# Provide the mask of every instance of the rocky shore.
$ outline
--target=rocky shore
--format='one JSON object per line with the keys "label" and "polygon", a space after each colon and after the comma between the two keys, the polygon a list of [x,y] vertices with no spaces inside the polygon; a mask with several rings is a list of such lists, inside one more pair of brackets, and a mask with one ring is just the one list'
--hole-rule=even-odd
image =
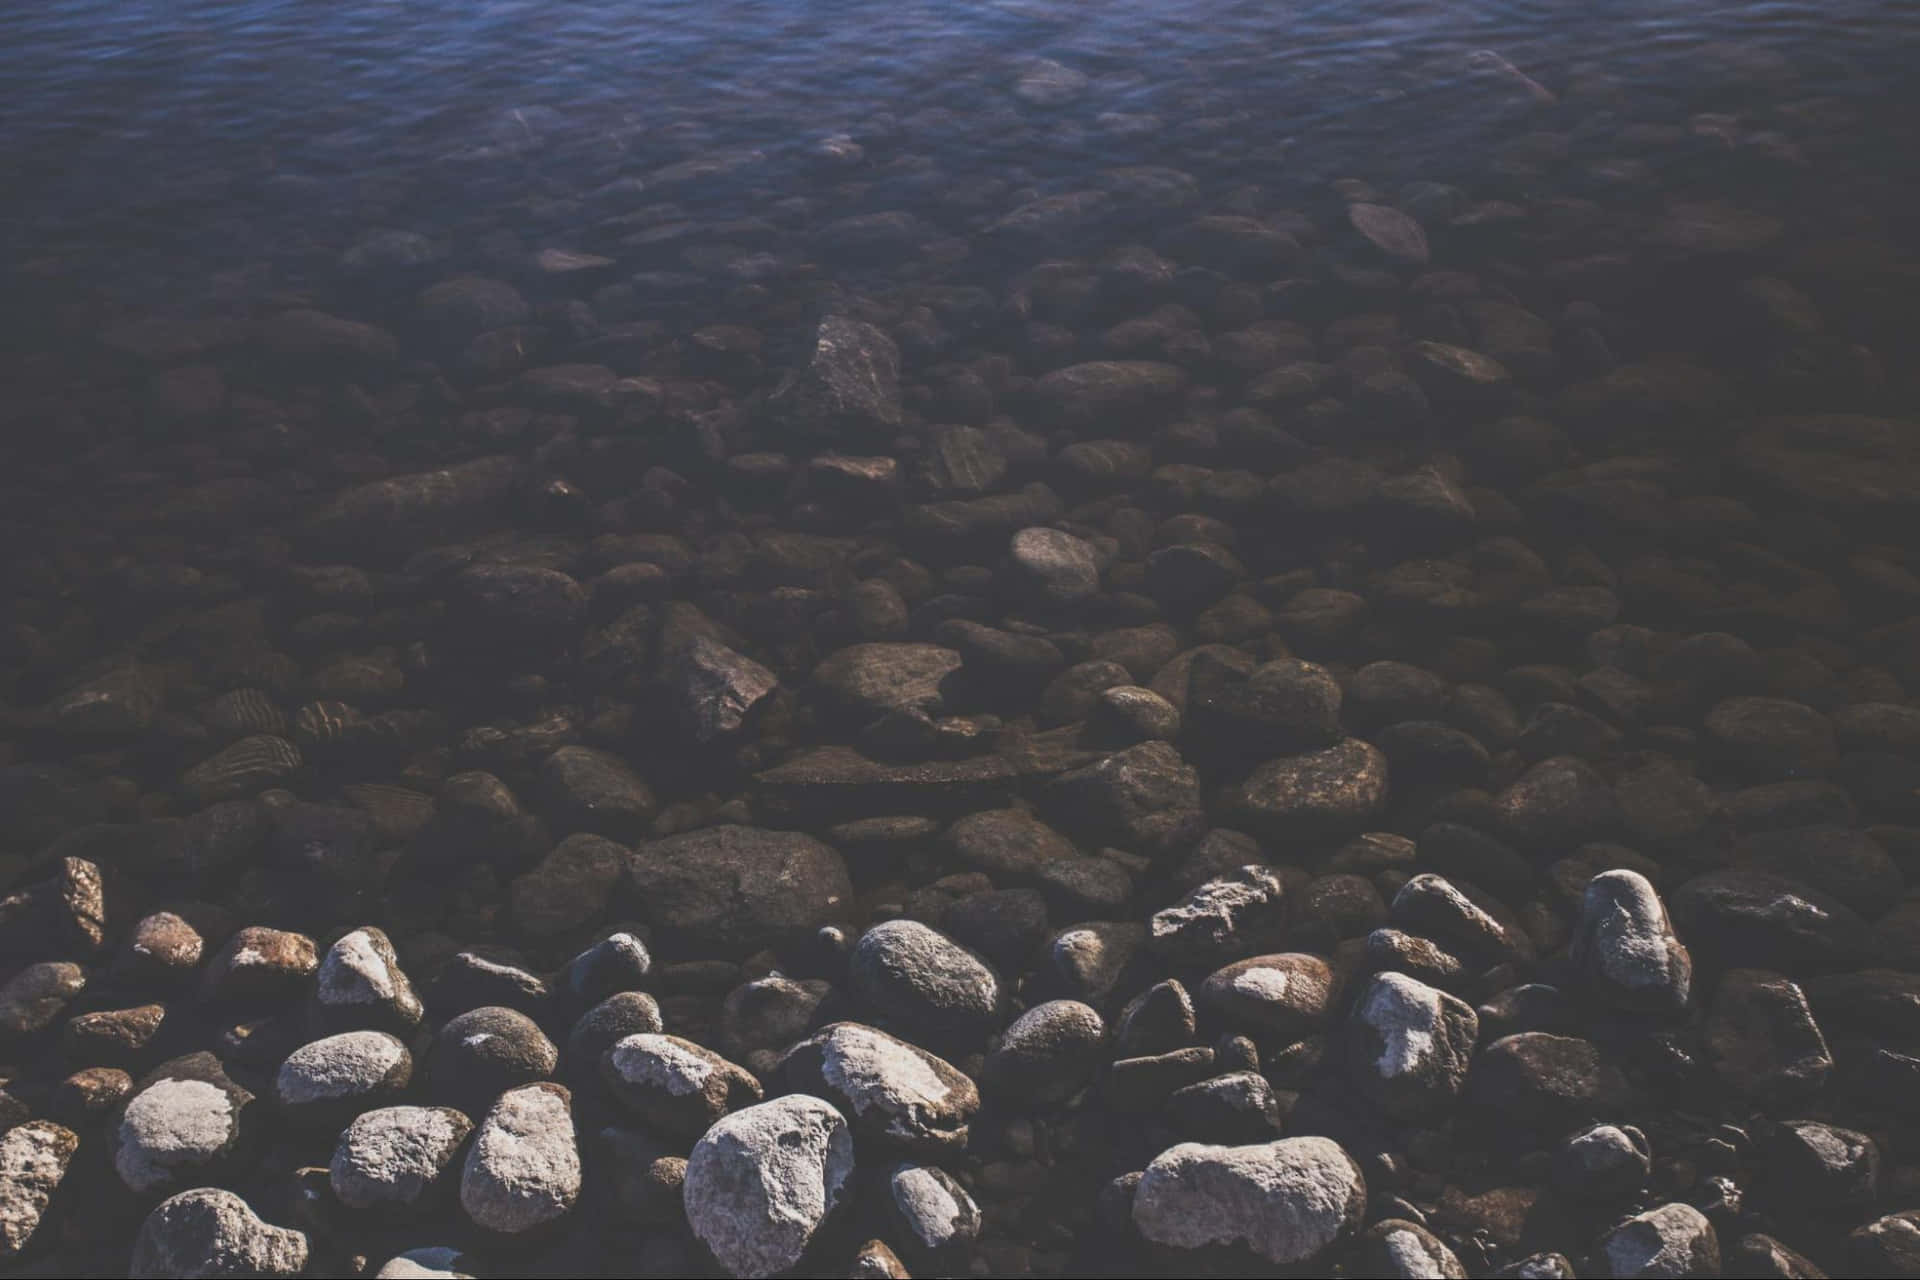
{"label": "rocky shore", "polygon": [[[386,227],[330,247],[311,284],[182,314],[76,304],[48,318],[75,341],[6,411],[16,454],[0,672],[0,1273],[165,1276],[1338,1274],[1352,1276],[1920,1275],[1920,383],[1913,377],[1920,259],[1867,210],[1804,209],[1844,110],[1795,96],[1789,72],[1726,56],[1742,111],[1674,116],[1588,83],[1506,87],[1513,137],[1461,183],[1352,176],[1308,188],[1227,178],[1264,152],[1236,118],[1113,119],[1079,70],[1035,61],[980,109],[1041,159],[992,181],[936,160],[959,116],[936,104],[780,159],[704,145],[625,177],[592,167],[446,237]],[[1075,140],[1154,127],[1191,162],[1043,172]]]}

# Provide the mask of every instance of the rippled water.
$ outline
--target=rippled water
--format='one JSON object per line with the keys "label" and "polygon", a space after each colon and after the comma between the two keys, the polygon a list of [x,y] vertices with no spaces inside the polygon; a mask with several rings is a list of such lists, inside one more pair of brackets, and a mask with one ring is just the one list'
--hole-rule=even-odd
{"label": "rippled water", "polygon": [[[949,827],[978,776],[994,805],[1028,802],[1073,838],[1009,836],[1035,863],[1066,846],[1038,927],[1122,918],[1130,928],[1220,870],[1172,839],[1271,818],[1284,857],[1334,866],[1332,850],[1287,833],[1406,834],[1353,860],[1359,942],[1404,881],[1433,818],[1616,856],[1619,779],[1665,891],[1735,859],[1774,819],[1893,832],[1863,871],[1789,863],[1867,917],[1920,875],[1920,7],[1911,0],[67,0],[0,9],[0,926],[88,888],[49,851],[82,851],[153,902],[215,899],[225,927],[268,922],[328,939],[351,922],[386,927],[422,975],[456,948],[507,940],[559,973],[588,927],[612,923],[605,878],[547,933],[543,822],[640,844],[683,831],[752,820],[845,837],[851,866],[794,887],[798,962],[841,977],[828,923],[946,910]],[[1095,1273],[1111,1243],[1094,1205],[1165,1134],[1095,1104],[1042,1130],[1055,1216],[1030,1206],[1024,1163],[996,1205],[991,1263]],[[1234,644],[1232,681],[1289,660],[1310,731],[1242,758],[1215,670],[1222,743],[1119,680],[1200,686],[1174,651]],[[1450,854],[1494,877],[1558,964],[1591,866],[1488,839]],[[1689,1131],[1716,1076],[1664,1040],[1634,1077],[1660,1142]],[[1112,797],[1057,777],[1119,742],[1179,741],[1164,795]],[[957,651],[828,660],[874,638],[928,642],[944,621],[1004,628],[975,644],[978,704],[941,705]],[[264,1094],[275,1036],[195,1008],[180,1052],[217,1044]],[[67,1233],[65,1269],[115,1268],[149,1205],[114,1189],[111,1223]],[[673,1030],[712,1039],[712,1005],[743,974],[683,968]],[[277,1222],[326,1144],[269,1146],[257,1178]],[[473,806],[499,850],[435,861],[436,804]],[[0,1080],[37,1104],[78,1064],[43,1037]],[[241,863],[172,858],[186,821],[258,836]],[[1920,972],[1920,907],[1876,923],[1874,962]],[[869,404],[808,407],[819,383],[899,360]],[[627,1249],[624,1221],[561,1241],[544,1270]],[[1480,1275],[1516,1259],[1514,1243],[1456,1221]],[[1257,792],[1252,770],[1344,738],[1309,770]],[[683,920],[657,958],[704,962],[721,947]],[[100,1006],[148,998],[137,971],[97,975]],[[1760,936],[1804,906],[1790,895],[1727,926]],[[1487,981],[1532,981],[1506,925]],[[0,932],[0,961],[69,959]],[[1916,1188],[1910,1122],[1886,1182]],[[1811,1238],[1830,1266],[1861,1214]],[[872,322],[816,351],[823,316]],[[442,789],[451,775],[497,772],[498,791]],[[1008,548],[1032,524],[1057,525],[1030,558]],[[116,953],[127,919],[92,940],[92,961]],[[580,778],[554,749],[601,750]]]}

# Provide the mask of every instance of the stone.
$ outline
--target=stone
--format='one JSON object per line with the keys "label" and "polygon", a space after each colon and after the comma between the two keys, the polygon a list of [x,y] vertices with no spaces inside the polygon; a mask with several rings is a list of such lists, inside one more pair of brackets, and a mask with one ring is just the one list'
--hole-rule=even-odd
{"label": "stone", "polygon": [[1097,1010],[1079,1001],[1055,1000],[1035,1005],[1012,1023],[985,1060],[981,1083],[989,1097],[1043,1107],[1064,1102],[1086,1084],[1101,1063],[1107,1039],[1105,1023]]}
{"label": "stone", "polygon": [[1388,1116],[1403,1120],[1428,1120],[1442,1114],[1459,1095],[1467,1077],[1479,1030],[1477,1013],[1462,1000],[1398,972],[1374,974],[1355,1001],[1347,1028],[1352,1048],[1350,1063],[1356,1087]]}
{"label": "stone", "polygon": [[1317,663],[1286,659],[1257,666],[1242,680],[1203,678],[1197,660],[1189,684],[1187,716],[1196,738],[1205,742],[1209,754],[1264,759],[1280,754],[1315,751],[1333,746],[1340,738],[1341,687],[1330,671]]}
{"label": "stone", "polygon": [[853,897],[845,863],[836,851],[806,834],[724,824],[640,844],[629,855],[623,889],[655,931],[654,942],[663,949],[691,958],[737,956],[768,947],[795,946],[810,938],[820,927],[843,917]]}
{"label": "stone", "polygon": [[1333,968],[1321,957],[1304,953],[1280,953],[1256,956],[1229,964],[1209,975],[1200,988],[1200,1000],[1232,1020],[1284,1036],[1299,1036],[1323,1026],[1331,1017],[1341,995],[1341,985]]}
{"label": "stone", "polygon": [[472,1273],[462,1268],[477,1265],[454,1246],[425,1246],[408,1250],[389,1259],[374,1273],[375,1280],[473,1280]]}
{"label": "stone", "polygon": [[560,832],[588,832],[616,841],[629,842],[646,837],[658,805],[651,789],[625,762],[612,755],[583,745],[561,746],[541,766],[543,787],[551,798],[552,818]]}
{"label": "stone", "polygon": [[1553,1151],[1552,1176],[1555,1189],[1575,1202],[1623,1202],[1637,1194],[1644,1186],[1651,1167],[1651,1147],[1644,1133],[1636,1127],[1605,1124],[1588,1127],[1564,1138]]}
{"label": "stone", "polygon": [[1554,756],[1536,764],[1495,798],[1495,809],[1502,833],[1520,847],[1537,851],[1553,851],[1608,837],[1618,821],[1618,804],[1611,788],[1593,767],[1576,756]]}
{"label": "stone", "polygon": [[387,1031],[362,1030],[338,1033],[303,1045],[283,1061],[274,1079],[274,1096],[284,1115],[298,1122],[321,1123],[337,1120],[398,1096],[412,1080],[413,1060],[405,1044]]}
{"label": "stone", "polygon": [[1173,1050],[1191,1043],[1196,1033],[1196,1020],[1193,1000],[1185,986],[1175,979],[1164,979],[1128,1001],[1117,1020],[1114,1044],[1117,1058],[1135,1057]]}
{"label": "stone", "polygon": [[1223,802],[1238,826],[1274,841],[1336,840],[1363,831],[1384,806],[1388,792],[1387,759],[1376,747],[1359,739],[1349,738],[1322,750],[1270,760],[1256,767],[1245,780],[1226,789]]}
{"label": "stone", "polygon": [[1278,945],[1286,930],[1289,907],[1282,878],[1270,868],[1248,865],[1228,875],[1206,881],[1188,892],[1178,903],[1154,913],[1149,923],[1149,942],[1154,951],[1172,963],[1182,965],[1218,964],[1231,956],[1264,951]]}
{"label": "stone", "polygon": [[248,1277],[294,1277],[302,1274],[309,1259],[307,1235],[297,1230],[272,1226],[259,1218],[245,1200],[231,1192],[210,1187],[180,1192],[156,1206],[142,1222],[133,1245],[129,1274],[138,1277],[167,1278]]}
{"label": "stone", "polygon": [[28,1248],[59,1192],[81,1138],[71,1130],[48,1120],[31,1120],[0,1133],[0,1263],[18,1256]]}
{"label": "stone", "polygon": [[388,1031],[402,1036],[411,1033],[421,1022],[425,1009],[402,968],[391,941],[383,930],[369,926],[347,931],[330,946],[320,962],[308,1008],[309,1025],[320,1034],[365,1028]]}
{"label": "stone", "polygon": [[1594,877],[1585,891],[1571,951],[1572,962],[1581,970],[1594,993],[1605,1002],[1629,1012],[1672,1014],[1685,1010],[1691,993],[1692,957],[1675,934],[1657,890],[1641,873],[1625,869],[1608,871]]}
{"label": "stone", "polygon": [[1165,1100],[1164,1113],[1169,1132],[1185,1141],[1232,1143],[1278,1138],[1284,1129],[1281,1102],[1267,1079],[1255,1070],[1233,1071],[1175,1089]]}
{"label": "stone", "polygon": [[831,315],[819,322],[807,362],[786,374],[769,398],[766,409],[776,420],[805,439],[832,444],[856,444],[887,439],[902,422],[899,349],[890,337],[870,324],[844,316]]}
{"label": "stone", "polygon": [[749,1072],[706,1048],[679,1037],[657,1033],[631,1034],[612,1045],[600,1058],[600,1075],[613,1097],[634,1116],[664,1134],[690,1138],[702,1133],[728,1112],[759,1102],[764,1094],[759,1082]]}
{"label": "stone", "polygon": [[635,991],[642,986],[654,967],[651,953],[641,938],[625,930],[617,930],[600,939],[570,960],[562,974],[561,987],[574,1009],[583,1008],[614,994]]}
{"label": "stone", "polygon": [[1503,904],[1467,882],[1423,872],[1407,881],[1396,893],[1390,906],[1390,921],[1409,931],[1431,936],[1447,946],[1491,963],[1506,961],[1532,962],[1534,955],[1534,944]]}
{"label": "stone", "polygon": [[329,1163],[329,1179],[334,1195],[351,1210],[376,1210],[395,1215],[410,1215],[430,1208],[439,1191],[445,1190],[447,1174],[474,1127],[467,1115],[446,1107],[394,1106],[366,1111],[352,1120],[340,1134]]}
{"label": "stone", "polygon": [[701,1137],[688,1157],[684,1187],[685,1215],[694,1234],[729,1274],[742,1277],[774,1276],[798,1265],[819,1230],[851,1195],[854,1164],[853,1141],[845,1120],[831,1104],[818,1098],[794,1094],[729,1114]]}
{"label": "stone", "polygon": [[113,1165],[124,1185],[142,1196],[167,1194],[191,1181],[209,1180],[233,1163],[242,1150],[253,1120],[247,1113],[255,1097],[228,1078],[216,1057],[201,1051],[163,1063],[137,1084],[108,1137]]}
{"label": "stone", "polygon": [[504,1091],[551,1077],[558,1061],[558,1051],[537,1024],[522,1012],[501,1006],[482,1006],[459,1014],[443,1025],[436,1036],[428,1065],[430,1095],[471,1115],[484,1114]]}
{"label": "stone", "polygon": [[1711,708],[1705,719],[1706,736],[1728,761],[1760,778],[1819,776],[1831,770],[1838,760],[1838,746],[1831,720],[1805,704],[1782,698],[1744,696],[1725,699]]}
{"label": "stone", "polygon": [[1216,1245],[1244,1245],[1265,1262],[1286,1266],[1312,1263],[1352,1235],[1363,1219],[1367,1202],[1366,1185],[1358,1165],[1338,1144],[1324,1137],[1301,1137],[1248,1146],[1228,1147],[1186,1143],[1169,1148],[1152,1160],[1134,1192],[1132,1220],[1146,1241],[1179,1249],[1196,1249]]}
{"label": "stone", "polygon": [[1115,425],[1139,421],[1169,407],[1186,385],[1187,376],[1178,366],[1152,361],[1094,361],[1055,369],[1041,376],[1033,389],[1037,400],[1062,426],[1074,428]]}
{"label": "stone", "polygon": [[632,1035],[661,1033],[664,1029],[664,1022],[658,1002],[648,993],[624,990],[611,995],[581,1015],[570,1030],[566,1044],[566,1057],[570,1070],[586,1067],[597,1070],[604,1054],[620,1041]]}
{"label": "stone", "polygon": [[274,1003],[306,994],[307,984],[318,969],[319,960],[312,940],[305,935],[252,925],[236,932],[213,958],[205,970],[200,987],[204,999],[213,1003]]}
{"label": "stone", "polygon": [[[616,885],[621,881],[630,857],[628,849],[598,834],[580,833],[568,836],[545,855],[535,867],[515,879],[509,887],[509,910],[514,927],[525,937],[543,940],[564,936],[592,926],[603,916]],[[637,819],[634,823],[612,822],[601,824],[640,830]],[[644,810],[651,814],[651,792]]]}
{"label": "stone", "polygon": [[779,1070],[787,1085],[799,1093],[829,1100],[846,1115],[856,1139],[934,1157],[957,1155],[967,1147],[970,1121],[979,1108],[981,1097],[973,1081],[939,1056],[876,1029],[857,1022],[835,1022],[789,1048],[779,1061]]}
{"label": "stone", "polygon": [[1854,1229],[1847,1238],[1847,1259],[1855,1275],[1878,1277],[1894,1277],[1910,1275],[1920,1270],[1920,1210],[1910,1210],[1885,1215]]}
{"label": "stone", "polygon": [[705,746],[731,741],[743,736],[779,685],[778,677],[764,665],[707,635],[695,635],[686,643],[665,654],[661,663],[661,683],[684,732],[698,745]]}
{"label": "stone", "polygon": [[892,920],[868,928],[854,948],[849,961],[850,984],[854,997],[886,1019],[912,1034],[930,1036],[937,1042],[976,1043],[997,1027],[1007,997],[1000,978],[983,959],[937,931],[911,920]]}
{"label": "stone", "polygon": [[1101,572],[1100,557],[1093,544],[1056,528],[1032,527],[1018,531],[1010,542],[1009,557],[1017,595],[1049,608],[1074,606],[1099,592]]}
{"label": "stone", "polygon": [[1385,255],[1395,261],[1415,265],[1426,264],[1429,259],[1429,249],[1426,237],[1418,221],[1407,214],[1388,206],[1357,201],[1347,207],[1348,220],[1355,229]]}
{"label": "stone", "polygon": [[479,1128],[463,1166],[459,1192],[460,1205],[479,1228],[502,1235],[517,1236],[555,1222],[571,1211],[581,1194],[582,1168],[575,1137],[570,1094],[564,1087],[546,1081],[514,1088],[501,1095]]}
{"label": "stone", "polygon": [[1716,968],[1763,967],[1796,976],[1848,968],[1863,949],[1869,929],[1865,921],[1838,900],[1798,881],[1758,870],[1730,868],[1706,873],[1685,882],[1669,897],[1674,923],[1696,957]]}
{"label": "stone", "polygon": [[1765,1145],[1766,1174],[1774,1201],[1789,1213],[1851,1216],[1872,1208],[1880,1194],[1880,1150],[1873,1138],[1864,1133],[1813,1120],[1796,1120],[1780,1124]]}
{"label": "stone", "polygon": [[1621,1280],[1631,1277],[1666,1277],[1711,1276],[1720,1274],[1720,1250],[1715,1230],[1706,1216],[1688,1204],[1670,1203],[1634,1216],[1604,1233],[1594,1253],[1604,1275]]}
{"label": "stone", "polygon": [[1503,1140],[1526,1140],[1535,1135],[1553,1137],[1584,1123],[1611,1118],[1625,1103],[1626,1084],[1618,1069],[1603,1061],[1598,1048],[1586,1039],[1543,1032],[1524,1032],[1501,1038],[1484,1047],[1473,1064],[1467,1094],[1484,1115],[1495,1118]]}
{"label": "stone", "polygon": [[1373,1224],[1359,1240],[1359,1272],[1368,1276],[1404,1278],[1409,1280],[1465,1280],[1469,1273],[1457,1256],[1444,1242],[1420,1224],[1403,1219],[1389,1218]]}
{"label": "stone", "polygon": [[26,1039],[51,1027],[74,997],[80,994],[86,986],[86,972],[78,965],[66,962],[47,961],[26,966],[0,987],[0,1041]]}
{"label": "stone", "polygon": [[930,1259],[945,1255],[950,1257],[979,1238],[984,1221],[980,1208],[965,1188],[950,1174],[939,1167],[902,1162],[887,1172],[885,1208],[910,1252]]}
{"label": "stone", "polygon": [[1043,808],[1058,825],[1090,842],[1109,844],[1151,855],[1183,846],[1200,834],[1205,820],[1197,772],[1168,742],[1145,742],[1113,753],[1090,765],[1061,774],[1047,785],[1042,796]]}

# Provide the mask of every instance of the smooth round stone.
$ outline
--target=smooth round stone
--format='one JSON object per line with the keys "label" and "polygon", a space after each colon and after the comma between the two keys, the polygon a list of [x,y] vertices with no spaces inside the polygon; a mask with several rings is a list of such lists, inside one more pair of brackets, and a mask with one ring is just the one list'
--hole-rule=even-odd
{"label": "smooth round stone", "polygon": [[1242,1245],[1267,1262],[1284,1266],[1311,1263],[1352,1234],[1363,1219],[1367,1201],[1366,1183],[1357,1164],[1338,1144],[1324,1137],[1301,1137],[1248,1146],[1228,1147],[1186,1143],[1165,1150],[1150,1163],[1134,1192],[1131,1217],[1147,1241],[1184,1250],[1218,1245]]}
{"label": "smooth round stone", "polygon": [[1106,1025],[1097,1010],[1076,1000],[1053,1000],[1034,1006],[1011,1024],[985,1062],[982,1081],[989,1095],[1036,1105],[1047,1105],[1064,1101],[1086,1084],[1101,1062],[1106,1042]]}
{"label": "smooth round stone", "polygon": [[1362,831],[1385,805],[1388,784],[1386,757],[1376,748],[1362,740],[1350,738],[1323,750],[1271,760],[1255,768],[1245,781],[1228,789],[1226,800],[1247,830],[1276,840],[1332,839]]}
{"label": "smooth round stone", "polygon": [[141,1194],[167,1192],[189,1181],[204,1178],[231,1156],[242,1140],[243,1114],[253,1101],[253,1095],[228,1079],[213,1055],[201,1052],[164,1064],[143,1081],[126,1104],[113,1135],[113,1164],[122,1181],[132,1190]]}
{"label": "smooth round stone", "polygon": [[520,1012],[500,1006],[482,1006],[450,1019],[437,1035],[429,1062],[429,1086],[432,1093],[469,1114],[481,1114],[504,1090],[550,1077],[558,1061],[558,1050],[533,1021]]}
{"label": "smooth round stone", "polygon": [[868,929],[855,946],[849,964],[851,987],[856,998],[910,1033],[923,1033],[944,1041],[979,1040],[996,1027],[1005,1001],[1005,990],[992,968],[971,951],[923,923],[893,919]]}
{"label": "smooth round stone", "polygon": [[1057,529],[1035,527],[1021,530],[1013,536],[1010,546],[1011,567],[1021,594],[1051,606],[1064,607],[1084,600],[1098,593],[1100,586],[1100,559],[1093,545],[1078,537]]}
{"label": "smooth round stone", "polygon": [[399,1094],[412,1079],[412,1057],[401,1040],[385,1032],[365,1030],[339,1033],[301,1046],[282,1063],[275,1077],[275,1097],[280,1106],[291,1115],[334,1116]]}

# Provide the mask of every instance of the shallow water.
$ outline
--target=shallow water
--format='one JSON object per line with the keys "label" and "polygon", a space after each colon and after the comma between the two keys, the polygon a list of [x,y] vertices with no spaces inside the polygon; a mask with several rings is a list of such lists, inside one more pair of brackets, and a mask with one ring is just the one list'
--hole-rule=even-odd
{"label": "shallow water", "polygon": [[[1378,1184],[1369,1220],[1423,1216],[1477,1274],[1556,1248],[1582,1262],[1621,1215],[1670,1200],[1703,1207],[1725,1251],[1755,1266],[1771,1232],[1834,1272],[1920,1268],[1849,1232],[1884,1213],[1920,1209],[1920,7],[1902,0],[96,0],[0,12],[0,977],[85,987],[0,1003],[0,1127],[51,1115],[93,1143],[136,1078],[162,1058],[208,1049],[267,1099],[294,1046],[355,1013],[306,1010],[307,970],[254,989],[231,955],[174,972],[128,941],[251,925],[302,933],[378,925],[427,1004],[424,1028],[493,1005],[522,1007],[568,1045],[584,1001],[571,960],[616,924],[647,935],[668,1031],[730,1054],[777,1093],[797,1083],[775,1054],[830,1010],[936,1047],[984,1086],[973,1146],[936,1133],[915,1147],[984,1202],[979,1239],[909,1256],[925,1273],[1180,1271],[1111,1221],[1111,1185],[1179,1141],[1337,1136]],[[193,1169],[312,1236],[317,1273],[456,1240],[484,1275],[643,1264],[649,1275],[705,1262],[678,1227],[638,1232],[598,1160],[570,1232],[502,1246],[444,1204],[420,1229],[357,1237],[300,1188],[336,1132],[286,1106],[241,1168]],[[849,941],[882,919],[937,923],[1002,970],[1011,1005],[935,1010],[866,976]],[[1611,986],[1575,938],[1613,899],[1586,892],[1596,872],[1643,872],[1670,906],[1693,967],[1638,935],[1627,958],[1666,957],[1652,995]],[[1581,1199],[1542,1152],[1598,1116],[1633,1121],[1666,1163],[1633,1191]],[[69,1216],[36,1242],[53,1270],[118,1271],[150,1206],[101,1165],[97,1223]],[[1632,1092],[1591,1106],[1530,1092],[1510,1031],[1588,1037]],[[1822,1189],[1773,1123],[1807,1115],[1872,1135],[1886,1172],[1870,1194]],[[711,1117],[652,1112],[565,1050],[583,1144],[604,1124],[671,1131],[683,1154]],[[1233,1082],[1219,1097],[1126,1097],[1114,1058],[1199,1045]],[[1085,1001],[1059,1079],[985,1050],[1022,1008]],[[1479,1006],[1478,1085],[1430,1065],[1461,1018],[1407,1031],[1444,988]],[[1130,998],[1172,979],[1202,996],[1167,1043],[1121,1030]],[[399,1094],[484,1114],[498,1080],[437,1066]],[[130,1046],[68,1022],[165,998],[166,1037]],[[1566,1193],[1571,1223],[1518,1231],[1501,1196]],[[741,984],[778,972],[834,984],[834,1002]],[[1429,871],[1496,901],[1469,929]],[[1178,914],[1194,886],[1213,881],[1225,924]],[[447,1036],[404,1024],[422,1061],[460,1061]],[[1423,980],[1343,1004],[1368,968]],[[844,1275],[859,1240],[831,1236],[809,1262]],[[1665,908],[1631,899],[1619,915],[1658,936]]]}

